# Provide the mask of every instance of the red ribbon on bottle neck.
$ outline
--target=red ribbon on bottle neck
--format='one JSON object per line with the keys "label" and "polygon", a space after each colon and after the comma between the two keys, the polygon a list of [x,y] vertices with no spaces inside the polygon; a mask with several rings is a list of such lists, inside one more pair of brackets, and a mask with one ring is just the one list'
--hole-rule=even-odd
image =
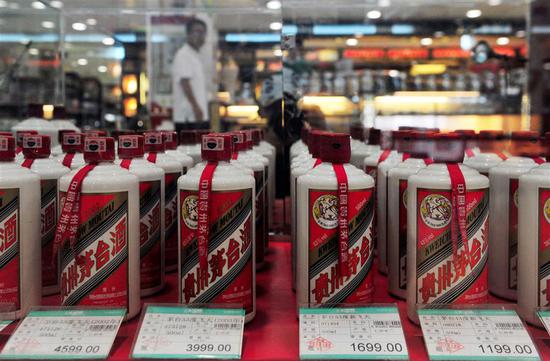
{"label": "red ribbon on bottle neck", "polygon": [[458,164],[454,163],[446,164],[451,181],[451,235],[453,254],[453,259],[456,263],[458,260],[458,240],[459,234],[464,246],[466,259],[470,263],[470,253],[467,235],[467,230],[466,187],[464,176]]}
{"label": "red ribbon on bottle neck", "polygon": [[318,157],[315,161],[314,166],[313,164],[313,168],[315,168],[321,164],[322,162],[323,161],[319,158]]}
{"label": "red ribbon on bottle neck", "polygon": [[384,150],[380,155],[378,160],[377,163],[378,164],[379,164],[386,160],[389,156],[391,152],[391,150]]}
{"label": "red ribbon on bottle neck", "polygon": [[348,275],[349,271],[348,263],[349,255],[348,248],[349,234],[348,211],[348,179],[343,164],[333,164],[333,169],[337,179],[337,196],[338,218],[338,242],[339,262],[340,276],[343,277]]}
{"label": "red ribbon on bottle neck", "polygon": [[402,160],[403,162],[410,158],[411,157],[409,153],[403,153],[402,156]]}
{"label": "red ribbon on bottle neck", "polygon": [[80,225],[80,203],[82,184],[85,178],[96,166],[96,164],[87,164],[78,171],[71,180],[69,187],[66,193],[65,201],[59,219],[54,238],[53,247],[53,254],[57,254],[58,250],[69,240],[71,248],[75,247],[78,228]]}
{"label": "red ribbon on bottle neck", "polygon": [[237,160],[239,155],[239,152],[236,151],[232,153],[231,158],[233,160]]}
{"label": "red ribbon on bottle neck", "polygon": [[540,165],[545,163],[545,160],[541,157],[536,156],[531,158],[535,161],[536,164]]}
{"label": "red ribbon on bottle neck", "polygon": [[466,149],[465,152],[466,156],[469,157],[474,157],[475,155],[472,149]]}
{"label": "red ribbon on bottle neck", "polygon": [[209,161],[202,172],[199,183],[198,198],[198,203],[197,207],[198,211],[198,221],[196,233],[199,258],[199,266],[200,272],[208,272],[208,244],[210,228],[209,216],[210,210],[210,202],[212,186],[212,179],[216,168],[218,164],[218,162]]}
{"label": "red ribbon on bottle neck", "polygon": [[157,159],[157,153],[149,153],[147,157],[147,160],[152,163],[156,163]]}
{"label": "red ribbon on bottle neck", "polygon": [[20,154],[22,151],[22,147],[17,146],[15,152],[17,153],[15,154]]}
{"label": "red ribbon on bottle neck", "polygon": [[70,168],[71,168],[72,162],[74,158],[75,154],[76,153],[66,153],[64,157],[62,163],[65,167]]}
{"label": "red ribbon on bottle neck", "polygon": [[121,167],[129,170],[132,162],[132,161],[131,157],[130,159],[123,159],[120,164]]}
{"label": "red ribbon on bottle neck", "polygon": [[508,158],[503,152],[499,151],[496,152],[497,156],[498,156],[503,160],[507,160]]}
{"label": "red ribbon on bottle neck", "polygon": [[424,158],[423,160],[426,166],[430,165],[434,163],[433,159],[429,158]]}
{"label": "red ribbon on bottle neck", "polygon": [[25,158],[25,159],[21,165],[23,167],[30,169],[32,166],[34,162],[34,158]]}

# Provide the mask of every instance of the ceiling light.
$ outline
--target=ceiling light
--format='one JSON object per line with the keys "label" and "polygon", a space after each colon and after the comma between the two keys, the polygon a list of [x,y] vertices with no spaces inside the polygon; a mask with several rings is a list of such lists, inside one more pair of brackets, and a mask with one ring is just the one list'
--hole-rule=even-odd
{"label": "ceiling light", "polygon": [[502,0],[488,0],[488,4],[491,6],[498,6],[502,4]]}
{"label": "ceiling light", "polygon": [[432,38],[426,37],[428,38],[423,38],[420,40],[420,44],[423,46],[428,46],[432,45],[433,41]]}
{"label": "ceiling light", "polygon": [[82,66],[86,66],[88,64],[88,60],[84,58],[81,58],[77,60],[77,64]]}
{"label": "ceiling light", "polygon": [[55,23],[52,21],[42,21],[41,26],[46,29],[54,29],[55,27]]}
{"label": "ceiling light", "polygon": [[33,1],[31,4],[32,8],[41,10],[46,8],[46,5],[43,3],[39,1]]}
{"label": "ceiling light", "polygon": [[273,52],[274,56],[278,57],[282,57],[283,55],[283,53],[281,49],[275,49]]}
{"label": "ceiling light", "polygon": [[465,34],[460,37],[460,46],[462,50],[464,50],[468,51],[472,49],[475,44],[474,45],[475,40],[474,37],[468,34]]}
{"label": "ceiling light", "polygon": [[510,41],[508,37],[499,37],[496,41],[497,44],[502,46],[507,45],[508,45]]}
{"label": "ceiling light", "polygon": [[269,27],[270,27],[271,30],[277,31],[282,29],[282,27],[283,27],[281,22],[272,22]]}
{"label": "ceiling light", "polygon": [[108,69],[107,66],[102,65],[97,68],[98,72],[103,73],[107,72]]}
{"label": "ceiling light", "polygon": [[0,8],[1,8],[7,7],[8,3],[7,5],[7,1],[3,0],[0,0]]}
{"label": "ceiling light", "polygon": [[55,7],[53,8],[57,8],[59,9],[63,7],[63,2],[61,1],[56,0],[52,0],[51,2],[50,0],[50,6]]}
{"label": "ceiling light", "polygon": [[115,40],[111,37],[105,37],[102,41],[103,44],[107,46],[111,46],[115,44]]}
{"label": "ceiling light", "polygon": [[381,18],[382,14],[380,11],[376,10],[372,10],[368,12],[367,13],[367,18],[372,19],[377,19]]}
{"label": "ceiling light", "polygon": [[97,25],[97,20],[93,18],[90,18],[86,20],[86,24],[91,25],[89,26],[93,26]]}
{"label": "ceiling light", "polygon": [[29,49],[28,53],[31,55],[39,55],[39,50],[35,48],[30,48],[32,49]]}
{"label": "ceiling light", "polygon": [[524,38],[526,36],[526,32],[524,30],[520,30],[516,32],[516,37],[520,38]]}
{"label": "ceiling light", "polygon": [[358,44],[358,40],[355,38],[350,38],[346,40],[346,45],[349,46],[357,46]]}
{"label": "ceiling light", "polygon": [[388,74],[391,77],[399,77],[400,73],[398,70],[394,69],[393,69],[389,71]]}
{"label": "ceiling light", "polygon": [[266,7],[271,10],[277,10],[281,9],[281,1],[277,0],[271,0],[266,3]]}
{"label": "ceiling light", "polygon": [[86,24],[78,22],[72,24],[72,29],[73,29],[77,31],[85,31],[87,28]]}
{"label": "ceiling light", "polygon": [[482,14],[481,10],[477,9],[471,9],[466,12],[466,17],[471,18],[479,18]]}

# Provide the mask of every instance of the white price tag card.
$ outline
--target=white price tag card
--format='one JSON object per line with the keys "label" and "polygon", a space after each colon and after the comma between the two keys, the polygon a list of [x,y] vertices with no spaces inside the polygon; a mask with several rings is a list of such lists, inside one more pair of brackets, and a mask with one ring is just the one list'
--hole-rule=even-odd
{"label": "white price tag card", "polygon": [[418,313],[424,337],[430,360],[503,360],[507,359],[520,360],[540,360],[538,353],[528,333],[516,312],[511,310],[470,309],[466,310],[450,309],[419,309]]}
{"label": "white price tag card", "polygon": [[406,343],[397,307],[384,307],[336,308],[301,308],[299,314],[299,338],[300,359],[390,359],[395,360],[408,358]]}
{"label": "white price tag card", "polygon": [[537,312],[538,315],[548,333],[550,333],[550,310],[541,310]]}
{"label": "white price tag card", "polygon": [[132,358],[182,359],[205,358],[232,359],[240,359],[241,355],[245,313],[244,309],[215,309],[189,308],[174,306],[148,306],[142,321],[140,329],[133,348]]}
{"label": "white price tag card", "polygon": [[122,309],[98,310],[76,310],[63,309],[59,310],[49,310],[31,311],[21,323],[3,348],[0,358],[5,359],[103,359],[107,358],[113,344],[126,311]]}

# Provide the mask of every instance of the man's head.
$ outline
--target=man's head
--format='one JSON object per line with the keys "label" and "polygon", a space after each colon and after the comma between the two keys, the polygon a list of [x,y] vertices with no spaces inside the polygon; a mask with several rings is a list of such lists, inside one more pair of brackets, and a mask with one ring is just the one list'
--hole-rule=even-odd
{"label": "man's head", "polygon": [[187,43],[191,46],[198,51],[204,44],[207,31],[207,26],[204,21],[197,18],[193,18],[188,21],[186,25],[187,39]]}

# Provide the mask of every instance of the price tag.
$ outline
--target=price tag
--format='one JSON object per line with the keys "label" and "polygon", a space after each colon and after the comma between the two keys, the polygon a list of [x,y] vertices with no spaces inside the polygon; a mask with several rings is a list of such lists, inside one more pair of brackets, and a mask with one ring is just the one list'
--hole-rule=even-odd
{"label": "price tag", "polygon": [[545,329],[550,333],[550,310],[541,310],[537,312],[538,316],[544,325]]}
{"label": "price tag", "polygon": [[107,358],[126,311],[122,309],[100,310],[64,310],[31,311],[18,327],[6,344],[0,355],[2,359],[102,359]]}
{"label": "price tag", "polygon": [[540,360],[538,353],[526,329],[515,311],[511,310],[489,310],[419,309],[418,313],[427,349],[431,360],[498,360],[503,359],[526,360]]}
{"label": "price tag", "polygon": [[132,358],[206,358],[229,359],[240,359],[241,355],[245,312],[243,309],[208,309],[188,308],[173,306],[148,306],[141,325],[132,353]]}
{"label": "price tag", "polygon": [[404,335],[397,307],[366,307],[364,308],[301,308],[299,314],[300,359],[306,359],[409,359]]}
{"label": "price tag", "polygon": [[13,322],[10,320],[2,320],[4,321],[0,321],[0,332],[4,330],[7,326],[11,324]]}

